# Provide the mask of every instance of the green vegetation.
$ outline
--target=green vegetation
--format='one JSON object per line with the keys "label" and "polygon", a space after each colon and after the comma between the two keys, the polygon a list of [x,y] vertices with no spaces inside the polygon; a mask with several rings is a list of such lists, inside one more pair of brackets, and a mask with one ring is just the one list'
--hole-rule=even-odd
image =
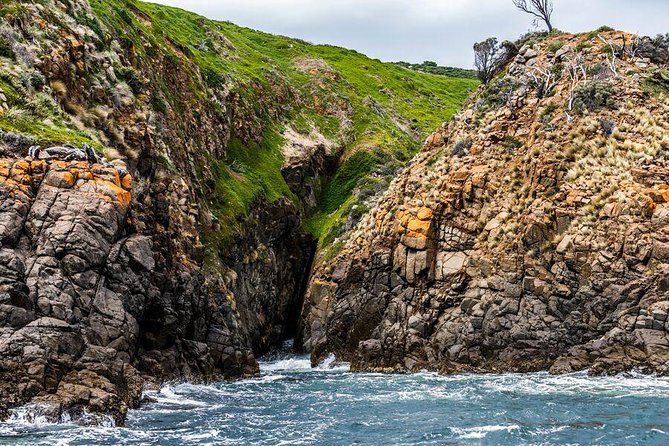
{"label": "green vegetation", "polygon": [[596,38],[598,34],[615,31],[612,27],[608,26],[605,25],[600,27],[596,30],[589,33],[588,33],[587,37],[588,39],[592,39]]}
{"label": "green vegetation", "polygon": [[[172,120],[192,116],[199,125],[203,109],[224,121],[233,117],[232,136],[221,160],[205,152],[194,163],[195,174],[212,173],[215,196],[206,198],[218,229],[203,236],[218,248],[233,238],[256,200],[288,199],[301,206],[281,176],[283,138],[281,129],[289,127],[305,137],[318,133],[328,140],[341,164],[331,177],[323,179],[318,208],[310,211],[305,226],[321,239],[340,233],[342,222],[361,217],[365,199],[381,190],[391,176],[418,151],[424,138],[444,121],[449,119],[478,85],[468,70],[447,69],[428,62],[418,71],[368,58],[353,50],[326,45],[313,45],[303,41],[259,32],[227,22],[213,21],[181,9],[132,0],[89,0],[94,14],[67,9],[76,22],[93,30],[88,37],[98,50],[115,51],[121,56],[113,66],[115,77],[107,93],[122,91],[136,107],[142,105]],[[11,101],[12,110],[0,117],[0,129],[32,135],[43,145],[86,142],[104,150],[98,140],[108,141],[89,124],[97,104],[68,103],[67,80],[51,80],[51,90],[34,87],[43,79],[6,83],[0,71],[0,86]],[[21,14],[21,3],[9,2],[0,9],[3,14]],[[70,26],[47,7],[43,13],[58,26]],[[159,154],[160,161],[172,171],[177,168],[166,154]],[[51,91],[59,100],[52,110],[44,99]],[[10,55],[5,44],[0,43],[0,55]],[[224,106],[213,98],[231,98]],[[180,78],[180,91],[175,91],[174,78]],[[186,127],[169,129],[184,133]]]}
{"label": "green vegetation", "polygon": [[437,63],[432,61],[426,61],[420,64],[414,64],[402,61],[396,62],[396,64],[412,70],[433,74],[458,78],[477,79],[476,73],[474,70],[452,67],[445,67],[437,65]]}
{"label": "green vegetation", "polygon": [[507,104],[515,91],[522,86],[520,82],[512,78],[506,77],[502,77],[493,80],[488,86],[482,95],[481,98],[477,104],[477,110],[483,113],[496,110]]}
{"label": "green vegetation", "polygon": [[0,130],[5,132],[21,134],[32,136],[39,145],[46,146],[60,144],[67,142],[77,145],[87,143],[98,150],[102,150],[102,145],[91,135],[70,125],[51,96],[44,93],[35,93],[32,89],[36,86],[41,86],[45,80],[38,72],[23,73],[23,79],[14,79],[0,72],[0,90],[5,94],[10,111],[0,114]]}
{"label": "green vegetation", "polygon": [[354,187],[358,184],[359,180],[369,173],[378,162],[377,158],[372,154],[367,151],[363,150],[356,153],[348,159],[340,166],[332,179],[326,185],[322,194],[321,201],[321,210],[326,213],[331,213],[337,210],[348,198]]}
{"label": "green vegetation", "polygon": [[457,141],[454,145],[452,149],[452,155],[456,157],[463,157],[472,146],[473,142],[470,138],[466,138]]}
{"label": "green vegetation", "polygon": [[[264,90],[261,95],[274,94],[278,90],[288,91],[284,96],[274,98],[275,103],[288,102],[287,125],[307,136],[313,128],[340,148],[343,163],[331,179],[325,180],[319,205],[306,225],[318,238],[336,229],[337,216],[346,218],[346,209],[357,205],[351,194],[363,178],[384,171],[384,166],[407,161],[418,149],[425,136],[454,113],[477,84],[469,70],[458,70],[433,74],[408,71],[403,67],[370,59],[355,51],[327,45],[312,45],[302,41],[251,30],[226,22],[216,22],[179,9],[129,0],[125,9],[116,1],[91,0],[94,9],[103,20],[120,28],[132,23],[132,30],[126,34],[131,40],[150,39],[166,50],[193,60],[202,71],[209,88],[219,88],[232,78],[238,92],[249,103],[259,102],[260,98],[243,86],[257,82]],[[261,196],[271,200],[290,195],[280,176],[280,142],[265,140],[260,146],[272,147],[273,161],[264,165],[266,174],[256,175],[260,166],[244,163],[249,168],[240,172],[230,171],[232,166],[228,160],[227,169],[218,168],[217,192],[223,195],[230,193],[233,197],[223,201],[214,213],[223,221],[248,211],[249,202]],[[258,146],[237,139],[229,150],[229,159],[242,160],[244,152],[254,158]],[[264,128],[279,124],[261,112],[259,118]],[[153,109],[162,110],[161,102],[153,99]],[[134,44],[134,50],[141,54],[145,50]],[[273,168],[275,173],[271,183],[268,174]],[[132,18],[122,12],[127,10],[134,12]],[[303,101],[290,101],[293,95]]]}
{"label": "green vegetation", "polygon": [[213,200],[215,215],[221,228],[218,233],[209,235],[209,241],[227,242],[239,229],[238,216],[247,215],[256,199],[262,196],[271,201],[285,197],[292,200],[297,204],[297,200],[289,189],[281,174],[281,168],[283,161],[281,150],[283,139],[277,131],[270,129],[266,134],[261,144],[244,144],[239,138],[233,138],[228,147],[227,160],[213,160],[214,171],[217,178]]}
{"label": "green vegetation", "polygon": [[503,144],[508,153],[512,154],[517,150],[523,147],[523,142],[518,139],[512,136],[508,135],[507,135],[505,139]]}
{"label": "green vegetation", "polygon": [[574,92],[573,109],[578,113],[583,114],[587,112],[592,112],[601,108],[616,109],[616,104],[614,98],[614,91],[612,83],[607,81],[592,81],[576,88]]}
{"label": "green vegetation", "polygon": [[557,104],[551,103],[546,106],[541,112],[540,119],[542,123],[545,130],[549,131],[555,129],[551,123],[554,118],[554,114],[559,108]]}
{"label": "green vegetation", "polygon": [[0,57],[6,57],[4,58],[14,59],[15,55],[11,45],[6,38],[0,36]]}
{"label": "green vegetation", "polygon": [[553,118],[553,113],[559,108],[557,104],[553,103],[552,103],[550,104],[549,104],[543,109],[540,117],[542,121],[549,121]]}
{"label": "green vegetation", "polygon": [[669,97],[669,70],[659,70],[654,73],[653,77],[646,78],[642,84],[644,91],[653,95],[658,96],[665,96]]}
{"label": "green vegetation", "polygon": [[552,42],[548,45],[548,51],[552,53],[555,53],[561,49],[566,44],[564,43],[566,42],[557,40]]}

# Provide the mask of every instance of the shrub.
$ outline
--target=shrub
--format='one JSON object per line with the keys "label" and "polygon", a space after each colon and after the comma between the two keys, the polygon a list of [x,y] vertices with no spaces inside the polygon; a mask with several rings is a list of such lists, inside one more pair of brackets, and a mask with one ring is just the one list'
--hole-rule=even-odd
{"label": "shrub", "polygon": [[472,146],[472,142],[470,138],[466,138],[457,141],[454,145],[452,151],[452,155],[458,157],[464,156],[471,147]]}
{"label": "shrub", "polygon": [[507,152],[511,154],[512,154],[518,149],[522,147],[523,147],[523,142],[518,139],[512,136],[507,136],[504,141],[504,146]]}
{"label": "shrub", "polygon": [[608,32],[614,31],[614,29],[608,26],[602,26],[596,30],[591,32],[587,35],[588,39],[592,39],[596,37],[597,37],[598,34]]}
{"label": "shrub", "polygon": [[515,43],[517,48],[521,48],[526,45],[532,46],[535,44],[539,43],[545,39],[550,33],[543,31],[539,31],[537,32],[529,32],[521,36]]}
{"label": "shrub", "polygon": [[642,82],[642,86],[645,92],[658,96],[663,95],[669,96],[669,71],[661,70],[657,70],[653,75]]}
{"label": "shrub", "polygon": [[163,113],[167,113],[167,105],[163,98],[157,95],[154,95],[151,100],[152,108],[156,111]]}
{"label": "shrub", "polygon": [[555,42],[551,42],[548,46],[548,51],[552,53],[555,53],[562,48],[565,44],[563,41],[553,41]]}
{"label": "shrub", "polygon": [[600,121],[600,127],[604,136],[608,138],[612,135],[616,125],[614,121],[607,119],[603,119],[601,120]]}
{"label": "shrub", "polygon": [[219,73],[215,70],[208,67],[203,69],[203,76],[207,85],[213,89],[222,88],[225,83],[225,76]]}
{"label": "shrub", "polygon": [[483,95],[481,100],[477,106],[480,109],[485,112],[492,110],[496,110],[505,105],[508,105],[513,94],[522,84],[516,80],[508,77],[491,82]]}
{"label": "shrub", "polygon": [[128,10],[119,8],[120,9],[117,9],[118,14],[125,23],[129,25],[133,25],[133,19],[129,11]]}
{"label": "shrub", "polygon": [[610,82],[602,81],[593,81],[580,86],[574,91],[573,110],[579,113],[592,112],[601,108],[615,109],[616,105],[613,97],[614,93],[613,86]]}
{"label": "shrub", "polygon": [[122,67],[117,70],[118,77],[126,82],[131,89],[134,94],[139,94],[144,91],[145,86],[141,76],[133,67]]}
{"label": "shrub", "polygon": [[648,37],[643,37],[632,44],[632,50],[637,53],[641,57],[648,58],[652,63],[659,64],[665,64],[669,62],[669,34],[664,35],[659,35],[654,38]]}
{"label": "shrub", "polygon": [[46,84],[46,78],[38,71],[32,71],[28,76],[27,80],[30,85],[36,90],[41,90]]}
{"label": "shrub", "polygon": [[5,57],[14,60],[15,58],[15,54],[13,50],[12,46],[9,41],[5,38],[1,36],[0,37],[0,57]]}
{"label": "shrub", "polygon": [[558,108],[557,104],[551,103],[544,108],[540,116],[541,121],[545,125],[549,124],[553,117],[553,114]]}

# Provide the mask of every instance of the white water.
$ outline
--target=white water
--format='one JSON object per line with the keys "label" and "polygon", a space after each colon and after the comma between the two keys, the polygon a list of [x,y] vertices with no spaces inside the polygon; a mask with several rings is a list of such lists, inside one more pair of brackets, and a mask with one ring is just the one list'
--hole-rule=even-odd
{"label": "white water", "polygon": [[257,378],[206,385],[173,383],[146,394],[154,401],[130,413],[125,428],[79,426],[66,418],[51,424],[37,405],[16,409],[9,421],[0,425],[0,444],[47,445],[322,445],[437,445],[452,444],[475,445],[548,445],[576,444],[669,445],[669,379],[636,375],[592,378],[582,373],[556,377],[546,374],[463,375],[443,376],[427,372],[411,375],[358,374],[349,372],[348,364],[337,363],[332,355],[316,368],[311,368],[307,357],[284,356],[260,361],[262,375]]}

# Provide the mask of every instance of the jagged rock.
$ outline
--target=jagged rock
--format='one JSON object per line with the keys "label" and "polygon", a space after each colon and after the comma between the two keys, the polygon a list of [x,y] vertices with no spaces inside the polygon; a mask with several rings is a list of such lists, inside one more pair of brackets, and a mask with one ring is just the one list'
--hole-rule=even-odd
{"label": "jagged rock", "polygon": [[[177,278],[166,280],[157,268],[155,247],[151,236],[128,232],[127,219],[132,200],[131,191],[124,187],[115,168],[74,161],[0,161],[0,193],[4,198],[0,206],[0,373],[0,400],[7,406],[31,399],[75,415],[80,407],[108,414],[121,424],[128,408],[137,404],[147,376],[161,378],[177,376],[178,368],[192,368],[203,374],[252,374],[258,369],[253,357],[241,338],[225,328],[235,321],[222,319],[207,310],[207,294],[192,282],[198,277],[195,271],[182,268]],[[233,363],[220,363],[226,350],[236,345]],[[194,322],[202,327],[199,333],[188,334],[183,328]],[[179,310],[186,302],[202,307],[186,311]],[[228,333],[215,339],[210,336],[213,332]]]}
{"label": "jagged rock", "polygon": [[[333,352],[339,359],[351,361],[353,370],[397,371],[430,369],[448,373],[460,371],[547,371],[562,373],[588,369],[595,373],[614,373],[635,369],[669,375],[669,341],[667,336],[669,312],[669,234],[666,156],[649,148],[666,146],[666,124],[646,126],[654,117],[669,114],[669,104],[664,96],[639,95],[633,60],[618,61],[618,76],[609,80],[616,101],[627,103],[626,109],[599,107],[584,115],[560,108],[569,103],[571,79],[563,74],[548,100],[539,96],[535,74],[561,67],[550,60],[569,60],[584,36],[560,35],[565,44],[554,58],[544,57],[553,38],[522,48],[499,85],[512,85],[509,98],[492,111],[480,105],[489,97],[483,89],[466,111],[426,140],[425,146],[406,171],[398,177],[337,257],[316,266],[303,308],[305,347],[311,351],[313,364]],[[440,146],[441,141],[472,141],[467,156],[447,157]],[[599,133],[603,119],[630,123],[619,140]],[[547,132],[541,114],[548,103],[558,107],[552,130]],[[585,66],[596,65],[604,43],[596,43],[592,52],[582,54]],[[598,150],[605,152],[629,154],[613,168]],[[650,67],[639,75],[651,77],[658,67]],[[462,116],[474,116],[465,127]]]}

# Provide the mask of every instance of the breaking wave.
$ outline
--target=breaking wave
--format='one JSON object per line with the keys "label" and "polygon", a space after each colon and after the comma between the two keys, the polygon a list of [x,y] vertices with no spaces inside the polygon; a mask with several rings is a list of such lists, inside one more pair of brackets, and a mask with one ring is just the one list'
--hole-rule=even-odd
{"label": "breaking wave", "polygon": [[669,378],[630,374],[611,377],[591,377],[582,373],[554,377],[546,373],[520,374],[443,376],[427,372],[410,375],[352,374],[348,364],[338,362],[332,355],[313,369],[308,357],[283,352],[260,360],[261,375],[256,378],[209,384],[172,383],[146,393],[148,403],[130,413],[125,427],[87,426],[64,415],[53,421],[47,408],[35,405],[15,409],[8,421],[0,424],[0,444],[49,445],[333,445],[408,445],[481,444],[516,445],[606,444],[669,444]]}

